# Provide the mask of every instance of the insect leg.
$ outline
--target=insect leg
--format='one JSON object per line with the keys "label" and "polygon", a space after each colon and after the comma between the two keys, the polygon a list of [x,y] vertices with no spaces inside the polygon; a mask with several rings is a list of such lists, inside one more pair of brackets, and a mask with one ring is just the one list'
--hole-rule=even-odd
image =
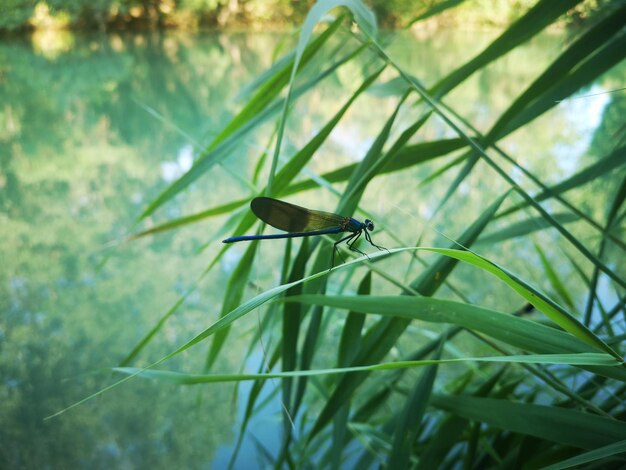
{"label": "insect leg", "polygon": [[347,236],[334,243],[333,248],[331,262],[331,270],[334,266],[334,262],[335,250],[338,253],[344,263],[345,263],[345,259],[342,256],[337,247],[337,245],[343,242],[344,241],[348,240],[348,244],[349,243],[349,239],[353,238],[355,234],[351,233]]}
{"label": "insect leg", "polygon": [[347,246],[348,245],[350,250],[353,251],[357,252],[365,256],[369,259],[369,256],[365,253],[358,249],[359,248],[354,247],[354,245],[361,235],[363,231],[359,231],[353,240],[347,242]]}
{"label": "insect leg", "polygon": [[382,251],[383,250],[389,251],[387,248],[377,245],[372,241],[371,236],[367,230],[365,230],[365,237],[368,242],[373,246]]}

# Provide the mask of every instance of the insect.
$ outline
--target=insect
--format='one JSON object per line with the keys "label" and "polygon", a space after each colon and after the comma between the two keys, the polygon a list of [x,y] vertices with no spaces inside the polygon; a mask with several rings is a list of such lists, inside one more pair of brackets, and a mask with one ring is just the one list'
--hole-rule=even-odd
{"label": "insect", "polygon": [[252,200],[250,206],[253,213],[262,221],[278,229],[289,233],[269,235],[254,235],[238,236],[225,239],[222,243],[232,243],[242,241],[293,238],[336,234],[350,232],[347,236],[334,243],[331,264],[331,269],[334,264],[335,251],[338,251],[337,245],[345,241],[351,251],[357,252],[363,255],[368,256],[353,245],[364,234],[365,239],[373,246],[381,250],[387,249],[377,245],[372,241],[370,232],[374,230],[374,223],[370,219],[360,222],[353,218],[332,213],[305,208],[279,200],[266,197],[257,197]]}

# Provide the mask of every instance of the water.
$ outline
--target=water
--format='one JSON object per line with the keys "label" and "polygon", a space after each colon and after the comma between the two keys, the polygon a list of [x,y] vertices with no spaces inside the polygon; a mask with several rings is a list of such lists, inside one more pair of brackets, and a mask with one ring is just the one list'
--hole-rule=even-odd
{"label": "water", "polygon": [[[174,231],[128,243],[117,243],[132,230],[136,217],[160,191],[189,168],[199,148],[204,147],[242,105],[235,99],[240,89],[271,64],[273,48],[294,38],[276,34],[139,34],[95,36],[57,32],[0,42],[0,366],[1,466],[28,468],[142,468],[222,468],[231,456],[244,406],[232,398],[238,389],[232,384],[188,388],[136,379],[48,422],[42,419],[114,381],[106,368],[117,365],[192,285],[220,248],[224,218],[211,219]],[[424,244],[447,244],[436,230],[454,237],[507,187],[484,166],[469,179],[437,218],[428,221],[453,176],[424,188],[417,184],[443,164],[437,162],[375,179],[362,200],[377,222],[376,243],[395,246],[387,232],[396,232],[408,246],[424,233]],[[616,130],[625,107],[623,94],[605,94],[566,102],[504,141],[503,146],[547,183],[558,181],[607,154],[611,147],[606,137]],[[472,77],[445,99],[483,132],[558,52],[565,36],[545,35]],[[269,123],[247,138],[222,167],[217,167],[151,218],[146,226],[249,196],[257,159],[274,129]],[[178,348],[218,317],[227,279],[244,247],[236,246],[187,299],[133,364],[147,364]],[[400,37],[390,47],[391,56],[429,85],[478,52],[496,33],[440,33],[422,38]],[[358,100],[307,170],[318,174],[361,159],[396,102],[369,94]],[[282,153],[289,156],[328,120],[360,80],[360,70],[351,64],[304,97],[293,110]],[[256,370],[262,356],[258,349],[249,360],[242,359],[263,314],[260,310],[237,322],[214,371]],[[547,284],[538,263],[511,255],[518,249],[528,249],[528,241],[481,247],[481,251],[544,289]],[[250,423],[251,433],[270,450],[276,450],[280,433],[280,406],[275,399]],[[512,307],[522,303],[508,292],[482,292],[477,271],[460,266],[456,283],[481,305],[501,307],[502,299],[513,298]],[[264,246],[251,278],[262,290],[276,285],[284,243]],[[201,372],[207,352],[206,342],[165,363],[168,369]],[[600,221],[608,204],[600,192],[590,188],[567,196]],[[337,198],[324,190],[295,196],[290,200],[317,209],[334,210]],[[582,94],[597,93],[623,85],[624,67],[606,75]],[[418,134],[419,141],[454,135],[441,121],[435,119]],[[238,465],[248,469],[258,458],[254,441],[246,438]],[[576,278],[560,250],[554,250],[555,267],[566,277]],[[386,267],[402,278],[407,265],[390,261]],[[405,125],[415,118],[406,108],[399,119]],[[605,288],[605,299],[610,306],[615,293]],[[393,291],[388,285],[374,285],[381,292]],[[585,296],[574,299],[580,312]],[[238,396],[245,397],[248,385],[241,386]],[[272,382],[264,394],[280,386]]]}

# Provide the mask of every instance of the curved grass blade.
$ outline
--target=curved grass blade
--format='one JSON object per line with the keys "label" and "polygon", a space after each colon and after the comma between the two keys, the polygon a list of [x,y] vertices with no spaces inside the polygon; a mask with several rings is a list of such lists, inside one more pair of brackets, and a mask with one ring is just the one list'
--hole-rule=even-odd
{"label": "curved grass blade", "polygon": [[[410,296],[373,296],[304,295],[297,297],[290,297],[281,301],[302,303],[337,308],[341,308],[363,313],[377,314],[392,317],[438,323],[449,323],[483,333],[493,338],[521,349],[532,352],[546,354],[592,352],[598,349],[567,333],[535,322],[478,306],[447,300]],[[626,369],[617,372],[622,378],[626,378]],[[611,356],[622,363],[621,357],[615,353]]]}
{"label": "curved grass blade", "polygon": [[436,15],[440,14],[444,11],[448,9],[453,8],[464,2],[466,0],[444,0],[437,3],[432,6],[426,11],[422,13],[408,22],[407,27],[408,29],[414,24],[418,22]]}
{"label": "curved grass blade", "polygon": [[[345,263],[330,270],[325,270],[294,282],[275,287],[256,296],[233,310],[215,322],[192,339],[172,352],[140,371],[146,371],[160,364],[197,344],[222,329],[228,326],[251,311],[297,284],[314,280],[327,275],[331,272],[348,268],[367,259],[363,257]],[[499,268],[483,259],[469,252],[431,248],[423,248],[423,250],[431,251],[462,260],[475,260],[478,265],[502,278],[506,281],[510,277]],[[47,419],[57,416],[125,382],[135,375],[131,375],[83,399],[48,417]],[[370,260],[420,248],[399,248],[370,255]],[[597,338],[597,341],[590,341],[596,346],[604,346],[603,348],[621,362],[622,358],[596,336],[591,334],[592,338]],[[531,303],[536,306],[550,307],[550,303],[540,298],[531,292],[529,297],[535,301]],[[524,296],[524,287],[513,282],[511,286]],[[320,428],[325,421],[318,420],[314,429]],[[408,323],[404,323],[399,326],[404,329]],[[393,299],[406,299],[409,297],[396,297]],[[558,330],[553,330],[552,334],[558,334]],[[306,375],[307,371],[297,371]],[[415,301],[417,297],[409,299]],[[468,308],[471,306],[461,304]],[[588,340],[588,336],[582,335]]]}
{"label": "curved grass blade", "polygon": [[471,264],[482,269],[499,278],[536,308],[542,312],[562,328],[589,345],[604,351],[622,361],[621,356],[567,311],[547,297],[514,275],[490,261],[471,252],[450,249],[434,248],[422,248],[426,250],[442,254]]}
{"label": "curved grass blade", "polygon": [[[361,372],[388,371],[437,365],[479,362],[510,363],[566,365],[579,366],[595,366],[614,367],[621,364],[610,356],[602,353],[577,353],[575,354],[544,354],[528,355],[475,357],[413,361],[398,361],[365,366],[355,366],[343,368],[336,368],[263,373],[259,374],[191,374],[159,369],[144,369],[128,367],[121,368],[116,367],[111,370],[134,377],[160,380],[181,385],[189,385],[236,382],[246,381],[334,375]],[[437,406],[441,406],[438,401]]]}
{"label": "curved grass blade", "polygon": [[482,257],[470,252],[453,250],[433,249],[434,251],[454,257],[474,265],[494,275],[503,281],[536,308],[541,311],[553,321],[567,331],[588,344],[604,351],[621,360],[621,356],[567,311],[513,274]]}

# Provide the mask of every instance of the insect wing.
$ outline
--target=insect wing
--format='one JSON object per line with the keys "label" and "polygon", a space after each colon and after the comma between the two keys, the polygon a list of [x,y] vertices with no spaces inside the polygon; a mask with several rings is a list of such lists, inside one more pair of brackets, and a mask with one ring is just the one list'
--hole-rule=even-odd
{"label": "insect wing", "polygon": [[307,209],[299,206],[275,199],[264,197],[259,197],[251,200],[251,209],[256,216],[264,222],[280,230],[288,232],[305,232],[324,229],[328,228],[337,227],[342,224],[344,217],[332,213]]}

